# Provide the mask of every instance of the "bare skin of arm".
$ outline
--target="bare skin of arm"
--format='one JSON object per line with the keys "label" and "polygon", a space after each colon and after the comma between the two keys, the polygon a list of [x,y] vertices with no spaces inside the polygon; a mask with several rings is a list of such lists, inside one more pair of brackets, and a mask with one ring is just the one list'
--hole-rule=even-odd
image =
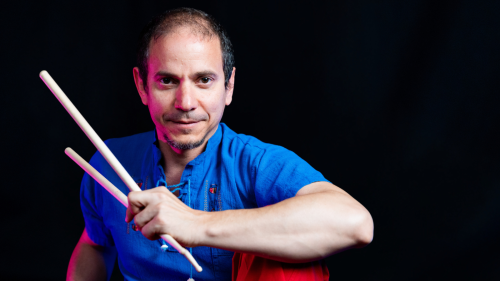
{"label": "bare skin of arm", "polygon": [[284,262],[306,262],[324,258],[332,254],[351,248],[361,247],[370,243],[373,237],[373,221],[370,214],[363,206],[344,191],[336,186],[326,182],[316,182],[302,188],[294,197],[270,206],[254,209],[232,210],[216,212],[205,212],[191,209],[179,200],[164,187],[160,187],[146,191],[129,193],[129,207],[127,211],[126,221],[129,222],[133,219],[147,239],[158,239],[160,234],[170,234],[180,243],[186,247],[207,246],[248,253]]}
{"label": "bare skin of arm", "polygon": [[108,280],[112,271],[116,257],[116,251],[114,248],[101,246],[93,242],[89,237],[85,228],[83,233],[72,254],[68,268],[66,280],[69,281],[78,281],[82,280],[93,281]]}

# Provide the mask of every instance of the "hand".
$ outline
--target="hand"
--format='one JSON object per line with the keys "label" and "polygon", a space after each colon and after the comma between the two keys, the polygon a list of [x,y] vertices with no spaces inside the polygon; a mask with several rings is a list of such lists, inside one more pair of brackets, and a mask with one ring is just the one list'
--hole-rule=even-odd
{"label": "hand", "polygon": [[134,219],[136,224],[146,238],[153,240],[159,239],[161,234],[169,234],[182,245],[185,247],[194,247],[200,245],[200,238],[203,231],[203,217],[207,213],[192,209],[186,205],[166,188],[161,186],[149,190],[138,192],[130,192],[128,196],[129,206],[126,213],[126,222],[130,222]]}

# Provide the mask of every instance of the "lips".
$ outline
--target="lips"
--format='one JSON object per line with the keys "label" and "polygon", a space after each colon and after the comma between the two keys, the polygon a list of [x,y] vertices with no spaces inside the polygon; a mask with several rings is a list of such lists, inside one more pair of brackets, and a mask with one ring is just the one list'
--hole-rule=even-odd
{"label": "lips", "polygon": [[181,130],[183,133],[187,133],[194,129],[200,121],[190,120],[170,120],[172,126],[171,128],[175,130],[174,128],[177,128],[177,130]]}
{"label": "lips", "polygon": [[171,122],[179,124],[192,124],[197,123],[200,121],[192,120],[170,120]]}

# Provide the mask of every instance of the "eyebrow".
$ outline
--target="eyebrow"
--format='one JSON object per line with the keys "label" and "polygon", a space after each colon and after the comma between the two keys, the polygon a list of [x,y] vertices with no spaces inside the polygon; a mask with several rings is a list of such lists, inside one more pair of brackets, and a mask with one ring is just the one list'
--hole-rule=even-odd
{"label": "eyebrow", "polygon": [[178,79],[177,75],[167,72],[163,71],[161,71],[157,72],[154,76],[155,77],[172,77]]}
{"label": "eyebrow", "polygon": [[217,78],[218,75],[215,72],[207,70],[208,71],[202,71],[194,73],[195,78],[196,77],[207,76],[212,76],[216,78]]}
{"label": "eyebrow", "polygon": [[[212,76],[215,78],[219,77],[218,76],[215,72],[208,70],[204,70],[206,71],[200,71],[193,74],[192,76],[196,77],[207,76]],[[156,73],[154,77],[171,77],[177,79],[179,79],[180,78],[176,75],[172,73],[164,71],[160,71]]]}

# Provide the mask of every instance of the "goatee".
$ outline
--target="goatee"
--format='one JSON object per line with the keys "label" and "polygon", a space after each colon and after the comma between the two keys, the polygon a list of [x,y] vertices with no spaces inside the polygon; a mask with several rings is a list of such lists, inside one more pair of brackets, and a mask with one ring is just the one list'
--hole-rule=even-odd
{"label": "goatee", "polygon": [[196,148],[202,145],[205,141],[207,135],[206,135],[200,140],[195,142],[191,142],[185,143],[179,142],[169,139],[167,135],[165,134],[164,133],[164,138],[169,145],[174,148],[180,150],[187,150]]}

